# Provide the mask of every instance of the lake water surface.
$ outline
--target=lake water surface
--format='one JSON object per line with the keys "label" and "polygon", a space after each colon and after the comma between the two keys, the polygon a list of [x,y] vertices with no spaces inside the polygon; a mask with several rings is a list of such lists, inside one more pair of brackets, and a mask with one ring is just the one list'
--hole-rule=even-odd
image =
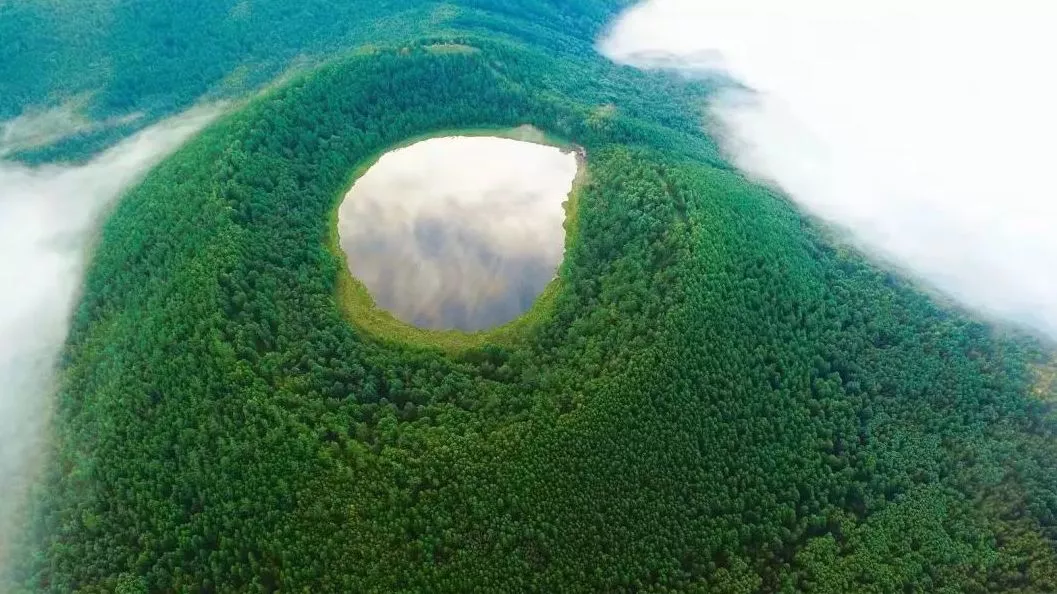
{"label": "lake water surface", "polygon": [[577,154],[551,146],[504,138],[459,136],[430,139],[387,153],[354,184],[338,210],[339,242],[347,257],[350,272],[366,286],[377,304],[399,319],[421,328],[475,331],[491,328],[512,320],[528,309],[555,275],[564,252],[564,202],[571,191],[578,168]]}

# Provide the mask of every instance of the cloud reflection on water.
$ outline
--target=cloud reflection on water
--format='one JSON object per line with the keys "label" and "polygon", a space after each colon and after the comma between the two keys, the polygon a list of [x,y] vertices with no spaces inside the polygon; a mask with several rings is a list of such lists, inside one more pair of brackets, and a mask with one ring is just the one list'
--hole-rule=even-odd
{"label": "cloud reflection on water", "polygon": [[431,139],[387,153],[353,186],[339,210],[339,237],[353,275],[365,284],[378,305],[404,321],[425,329],[483,330],[510,321],[528,309],[554,275],[564,251],[564,205],[579,167],[575,154],[550,146],[496,137],[447,137]]}

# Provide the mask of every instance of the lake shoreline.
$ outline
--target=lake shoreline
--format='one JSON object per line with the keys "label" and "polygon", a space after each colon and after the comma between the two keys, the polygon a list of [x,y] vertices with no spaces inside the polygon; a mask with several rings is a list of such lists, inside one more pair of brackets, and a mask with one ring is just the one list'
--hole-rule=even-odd
{"label": "lake shoreline", "polygon": [[[583,147],[556,137],[528,124],[513,128],[479,128],[459,130],[443,130],[410,138],[365,159],[354,170],[344,192],[336,199],[329,218],[328,248],[340,264],[337,281],[336,298],[346,319],[378,340],[457,352],[491,343],[509,344],[548,317],[553,308],[554,299],[561,289],[561,261],[577,235],[577,205],[580,192],[587,179],[587,154]],[[437,329],[421,327],[401,319],[386,308],[381,306],[363,281],[351,272],[348,256],[342,246],[339,212],[357,183],[386,156],[427,141],[483,137],[519,141],[558,149],[562,155],[574,154],[575,164],[568,192],[562,195],[560,228],[564,236],[560,242],[560,255],[539,292],[530,305],[508,321],[480,330]]]}

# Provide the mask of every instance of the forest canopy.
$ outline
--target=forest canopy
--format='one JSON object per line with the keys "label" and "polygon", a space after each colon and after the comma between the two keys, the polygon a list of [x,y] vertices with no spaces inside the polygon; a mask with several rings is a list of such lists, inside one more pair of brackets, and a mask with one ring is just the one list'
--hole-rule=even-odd
{"label": "forest canopy", "polygon": [[[1057,453],[1049,356],[1037,341],[975,321],[845,247],[777,194],[748,181],[724,164],[690,108],[708,92],[702,83],[618,67],[584,50],[576,35],[532,37],[529,21],[582,32],[600,26],[611,7],[544,2],[519,17],[524,2],[467,1],[460,32],[430,32],[346,54],[268,91],[202,133],[121,200],[101,231],[65,352],[50,462],[27,526],[11,590],[31,592],[631,592],[1057,592]],[[332,213],[355,172],[385,149],[446,129],[508,129],[527,124],[584,147],[590,156],[563,262],[546,310],[503,337],[449,349],[368,329],[340,305],[341,261],[332,248]],[[476,51],[434,51],[438,45],[470,47]]]}

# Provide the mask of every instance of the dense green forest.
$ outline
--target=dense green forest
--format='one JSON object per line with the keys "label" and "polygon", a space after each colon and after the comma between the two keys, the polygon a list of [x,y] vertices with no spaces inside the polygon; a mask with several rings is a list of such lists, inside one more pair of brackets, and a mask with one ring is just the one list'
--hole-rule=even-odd
{"label": "dense green forest", "polygon": [[[437,29],[405,30],[296,76],[206,130],[124,197],[102,229],[65,351],[51,455],[7,590],[15,592],[818,592],[1057,592],[1057,457],[1054,362],[1036,340],[978,322],[860,257],[773,192],[751,183],[725,165],[697,122],[707,85],[615,66],[588,51],[590,40],[620,3],[480,0],[441,5],[409,1],[336,5],[364,7],[363,28],[381,15],[439,14],[446,20]],[[343,263],[331,249],[331,214],[358,168],[388,147],[440,130],[515,127],[527,123],[584,147],[589,157],[565,256],[547,313],[493,343],[446,350],[365,330],[338,302]],[[335,3],[249,2],[261,22],[283,22],[262,42],[255,27],[234,36],[181,22],[204,40],[148,78],[113,83],[97,100],[100,115],[150,104],[150,89],[189,68],[201,76],[158,94],[159,113],[190,101],[248,56],[239,43],[289,57],[311,35],[322,47],[350,31],[315,13]],[[0,2],[4,17],[34,10],[73,9],[73,3]],[[115,61],[133,58],[92,44],[139,42],[85,36],[82,43]],[[86,2],[115,20],[138,4]],[[188,2],[186,10],[236,12],[240,3]],[[25,102],[46,92],[23,85]],[[477,51],[436,51],[455,42]],[[0,58],[4,76],[21,67]],[[133,36],[150,29],[113,25]]]}
{"label": "dense green forest", "polygon": [[310,68],[340,52],[365,45],[413,40],[423,35],[472,31],[505,36],[537,47],[588,54],[598,33],[629,0],[448,0],[183,0],[0,0],[0,123],[24,112],[73,101],[93,120],[137,115],[133,123],[83,131],[54,145],[24,150],[17,157],[29,163],[83,159],[143,126],[204,99],[239,97],[271,81],[278,75]]}

